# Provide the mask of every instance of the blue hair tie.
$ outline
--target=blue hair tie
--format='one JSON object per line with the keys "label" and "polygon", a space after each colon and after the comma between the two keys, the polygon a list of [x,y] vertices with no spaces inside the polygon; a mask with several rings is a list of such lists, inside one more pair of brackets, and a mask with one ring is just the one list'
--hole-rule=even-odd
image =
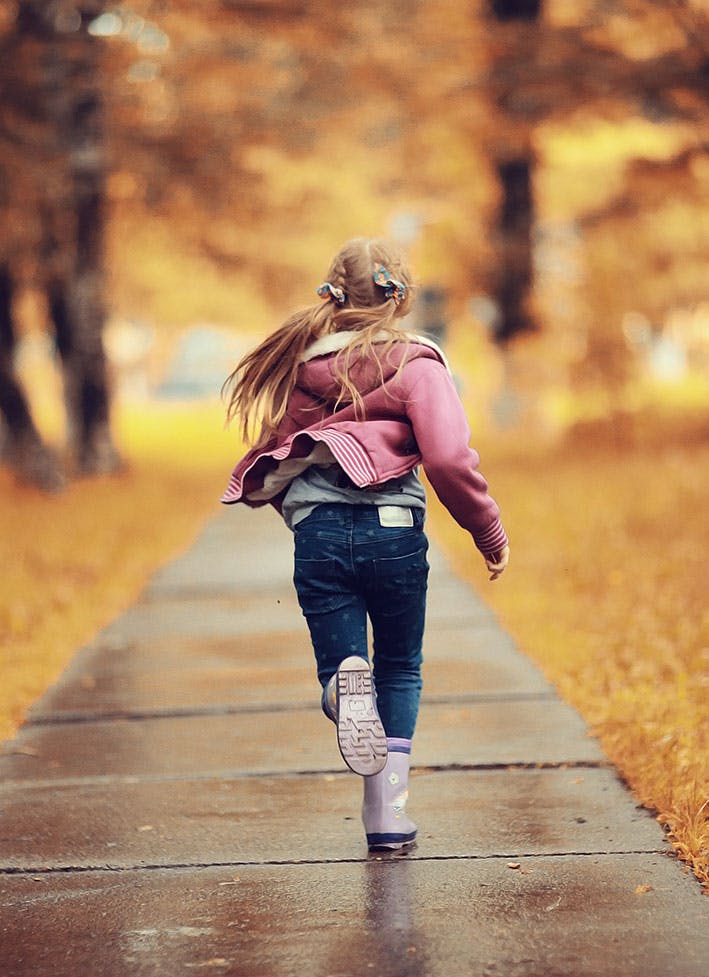
{"label": "blue hair tie", "polygon": [[317,294],[326,299],[331,299],[339,306],[343,306],[346,301],[346,294],[342,288],[333,285],[327,281],[317,288]]}
{"label": "blue hair tie", "polygon": [[373,276],[374,283],[385,289],[385,297],[388,299],[393,298],[397,305],[405,300],[407,286],[393,277],[387,269],[381,264],[374,265]]}

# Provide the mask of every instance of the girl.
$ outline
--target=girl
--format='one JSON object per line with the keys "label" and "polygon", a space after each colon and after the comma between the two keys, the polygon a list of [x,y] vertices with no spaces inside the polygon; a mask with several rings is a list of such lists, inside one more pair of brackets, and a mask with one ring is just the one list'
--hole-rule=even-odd
{"label": "girl", "polygon": [[[339,748],[347,765],[364,778],[363,820],[369,848],[400,849],[415,842],[416,826],[405,814],[410,752],[421,692],[421,666],[428,566],[424,531],[425,493],[416,471],[421,464],[435,492],[458,523],[470,532],[494,580],[504,571],[510,553],[498,509],[477,466],[479,458],[468,445],[470,435],[464,411],[442,353],[432,342],[403,330],[402,322],[412,305],[412,279],[402,256],[385,242],[361,238],[348,242],[336,256],[318,292],[321,302],[297,313],[241,361],[224,386],[230,391],[227,417],[239,419],[244,438],[254,446],[236,466],[222,501],[256,506],[272,503],[295,535],[294,585],[310,632],[321,686],[323,712],[336,723]],[[368,665],[367,618],[373,633],[373,674]]]}

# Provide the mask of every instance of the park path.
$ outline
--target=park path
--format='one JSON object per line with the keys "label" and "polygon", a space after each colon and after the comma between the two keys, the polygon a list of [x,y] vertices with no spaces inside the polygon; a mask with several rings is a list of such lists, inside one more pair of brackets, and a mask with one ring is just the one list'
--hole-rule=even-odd
{"label": "park path", "polygon": [[331,725],[321,716],[305,626],[292,591],[290,536],[272,512],[233,507],[214,517],[188,552],[158,572],[139,600],[78,654],[60,680],[33,708],[27,723],[0,754],[0,977],[175,977],[196,973],[252,977],[457,977],[705,977],[709,971],[709,902],[670,854],[656,821],[634,803],[576,713],[555,694],[469,587],[453,574],[439,550],[433,547],[423,706],[414,746],[410,812],[419,825],[419,846],[407,856],[368,856],[359,819],[360,781],[343,769]]}

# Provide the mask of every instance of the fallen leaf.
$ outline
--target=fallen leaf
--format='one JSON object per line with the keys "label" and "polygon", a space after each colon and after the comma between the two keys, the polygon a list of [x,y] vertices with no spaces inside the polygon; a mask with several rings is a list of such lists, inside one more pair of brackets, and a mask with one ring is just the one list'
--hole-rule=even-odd
{"label": "fallen leaf", "polygon": [[229,965],[230,961],[225,958],[216,957],[210,959],[193,963],[186,963],[185,966],[194,969],[198,969],[216,967],[223,967]]}
{"label": "fallen leaf", "polygon": [[643,894],[649,892],[654,891],[653,886],[646,884],[641,884],[636,886],[635,891],[636,894]]}

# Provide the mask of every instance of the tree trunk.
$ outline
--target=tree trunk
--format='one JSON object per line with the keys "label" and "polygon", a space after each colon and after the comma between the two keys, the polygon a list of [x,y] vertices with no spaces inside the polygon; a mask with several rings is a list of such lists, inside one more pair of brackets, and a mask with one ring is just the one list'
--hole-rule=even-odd
{"label": "tree trunk", "polygon": [[498,215],[497,230],[498,251],[500,266],[496,281],[496,301],[499,311],[499,317],[494,336],[498,342],[505,343],[517,334],[535,329],[535,324],[529,312],[528,303],[533,279],[532,234],[534,211],[531,185],[532,159],[530,155],[497,163],[497,171],[502,190],[502,200]]}
{"label": "tree trunk", "polygon": [[22,481],[35,485],[46,491],[57,491],[63,487],[64,479],[55,455],[44,444],[32,418],[27,399],[14,371],[15,334],[12,305],[13,295],[13,279],[7,264],[0,264],[0,413],[5,421],[6,435],[2,459],[10,465]]}
{"label": "tree trunk", "polygon": [[538,19],[542,8],[542,0],[491,0],[491,10],[496,19],[502,22],[509,21],[520,20],[533,21]]}
{"label": "tree trunk", "polygon": [[[63,178],[57,181],[54,199],[49,201],[49,229],[45,231],[45,251],[48,301],[64,371],[69,437],[79,472],[87,474],[112,472],[120,466],[120,459],[114,447],[110,429],[108,375],[102,335],[105,318],[104,229],[105,161],[103,146],[101,76],[99,41],[88,33],[87,26],[103,7],[103,2],[85,3],[80,8],[81,24],[65,35],[58,26],[47,49],[44,78],[49,112],[61,157],[66,162]],[[72,227],[65,222],[68,213],[74,218]]]}
{"label": "tree trunk", "polygon": [[[532,180],[534,160],[530,145],[534,120],[523,102],[513,109],[503,93],[495,96],[495,112],[498,144],[493,151],[497,175],[501,190],[501,202],[497,216],[496,233],[498,268],[495,277],[495,298],[498,309],[498,318],[494,331],[495,339],[503,345],[518,334],[534,330],[536,326],[530,310],[530,295],[533,283],[533,255],[532,236],[534,221],[534,206]],[[506,39],[496,60],[494,72],[504,76],[520,62],[533,63],[538,41],[537,25],[543,9],[542,0],[491,0],[490,10],[495,22]]]}

